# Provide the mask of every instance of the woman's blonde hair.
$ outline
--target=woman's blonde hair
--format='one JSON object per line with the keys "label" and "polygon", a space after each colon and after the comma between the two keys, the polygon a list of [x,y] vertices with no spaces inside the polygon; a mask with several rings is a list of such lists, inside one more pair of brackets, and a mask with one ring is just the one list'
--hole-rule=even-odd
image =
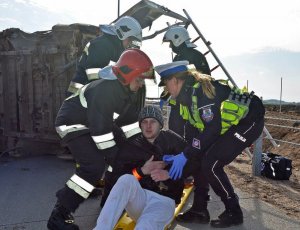
{"label": "woman's blonde hair", "polygon": [[190,70],[177,73],[173,75],[175,77],[182,80],[186,80],[188,76],[190,76],[194,77],[195,80],[200,83],[204,94],[210,99],[213,99],[215,96],[216,95],[215,88],[212,84],[212,82],[214,79],[209,75],[200,73],[200,72],[194,69],[195,70]]}

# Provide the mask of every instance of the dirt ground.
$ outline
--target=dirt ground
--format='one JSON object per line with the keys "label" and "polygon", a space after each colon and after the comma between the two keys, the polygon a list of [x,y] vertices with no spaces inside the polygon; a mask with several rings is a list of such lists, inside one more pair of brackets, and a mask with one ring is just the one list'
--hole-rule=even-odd
{"label": "dirt ground", "polygon": [[[252,176],[252,168],[251,161],[248,155],[244,153],[237,157],[235,161],[230,164],[226,169],[232,182],[236,188],[254,195],[285,212],[288,216],[300,220],[300,113],[293,111],[280,112],[272,111],[267,111],[265,121],[266,127],[274,139],[283,140],[289,142],[297,143],[298,145],[289,143],[277,142],[280,146],[275,148],[268,139],[264,139],[263,144],[263,152],[270,152],[282,155],[292,160],[292,174],[289,180],[281,180],[281,181],[269,179],[265,177],[256,177]],[[272,124],[293,127],[296,129],[271,126],[267,124]],[[270,118],[290,119],[292,120],[282,120],[272,119]]]}

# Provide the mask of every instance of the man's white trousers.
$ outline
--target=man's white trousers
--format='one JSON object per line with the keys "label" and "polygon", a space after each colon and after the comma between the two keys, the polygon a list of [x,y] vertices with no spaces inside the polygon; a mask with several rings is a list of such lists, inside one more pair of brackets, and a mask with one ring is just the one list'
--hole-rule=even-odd
{"label": "man's white trousers", "polygon": [[175,208],[175,203],[173,199],[148,190],[141,187],[137,179],[132,175],[127,174],[120,177],[110,193],[103,208],[102,209],[97,221],[97,224],[94,230],[112,230],[119,219],[124,209],[126,210],[128,214],[136,223],[135,230],[163,230],[166,225],[170,223],[173,217]]}

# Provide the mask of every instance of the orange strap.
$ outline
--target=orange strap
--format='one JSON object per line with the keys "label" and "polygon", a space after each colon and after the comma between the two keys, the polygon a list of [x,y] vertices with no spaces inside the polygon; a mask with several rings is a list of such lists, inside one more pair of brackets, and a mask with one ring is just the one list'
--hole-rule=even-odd
{"label": "orange strap", "polygon": [[138,173],[136,168],[135,167],[132,171],[132,173],[136,178],[138,180],[142,179],[142,176]]}

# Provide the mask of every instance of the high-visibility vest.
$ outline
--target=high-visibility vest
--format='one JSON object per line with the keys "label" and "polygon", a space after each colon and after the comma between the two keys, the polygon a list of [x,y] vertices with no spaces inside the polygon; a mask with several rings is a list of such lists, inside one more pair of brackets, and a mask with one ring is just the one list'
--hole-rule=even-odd
{"label": "high-visibility vest", "polygon": [[[228,99],[222,102],[220,107],[221,115],[221,124],[222,122],[221,134],[223,134],[233,125],[237,125],[241,119],[247,115],[249,109],[249,105],[254,93],[254,92],[249,93],[240,90],[236,88],[233,88],[230,93]],[[187,106],[180,104],[180,114],[184,120],[186,120],[201,132],[203,132],[205,126],[202,120],[201,120],[197,104],[198,100],[197,95],[196,97],[193,93],[192,98],[192,115],[189,111],[189,109]],[[193,85],[194,91],[200,87],[200,83],[198,82]]]}

